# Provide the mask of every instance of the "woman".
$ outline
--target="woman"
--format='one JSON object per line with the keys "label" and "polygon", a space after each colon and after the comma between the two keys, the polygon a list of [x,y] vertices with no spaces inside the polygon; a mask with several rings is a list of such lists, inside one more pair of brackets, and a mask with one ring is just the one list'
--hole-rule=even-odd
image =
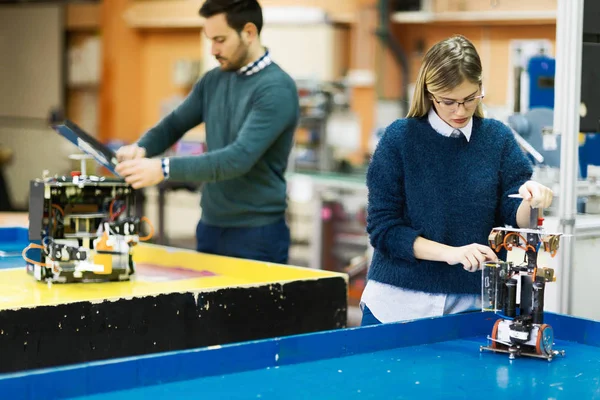
{"label": "woman", "polygon": [[[493,227],[506,225],[528,227],[530,207],[548,207],[552,201],[552,191],[541,184],[531,181],[532,167],[508,127],[496,120],[483,118],[481,103],[484,96],[481,61],[473,44],[463,36],[455,36],[435,44],[426,54],[417,79],[413,100],[407,118],[395,121],[385,131],[372,158],[367,175],[367,185],[369,190],[367,228],[374,253],[361,303],[363,310],[363,325],[437,316],[480,309],[481,275],[476,273],[481,262],[498,259],[496,255],[486,244],[488,236]],[[523,199],[508,197],[516,193],[520,193]]]}

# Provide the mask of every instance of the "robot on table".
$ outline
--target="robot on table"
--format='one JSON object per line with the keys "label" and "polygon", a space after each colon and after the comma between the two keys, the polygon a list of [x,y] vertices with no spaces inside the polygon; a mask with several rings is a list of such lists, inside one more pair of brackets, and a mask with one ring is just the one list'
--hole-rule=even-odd
{"label": "robot on table", "polygon": [[[87,176],[85,168],[85,159],[82,159],[81,170],[68,176],[47,177],[30,181],[29,212],[29,235],[30,245],[23,250],[23,257],[27,262],[27,272],[37,280],[58,283],[122,281],[129,280],[134,273],[133,249],[141,241],[148,240],[152,235],[152,227],[146,217],[136,217],[135,212],[135,190],[121,178]],[[110,152],[74,124],[69,121],[56,129],[66,129],[67,134],[77,132],[79,138],[75,142],[87,152],[103,160],[95,149],[100,149],[114,159]],[[147,237],[139,237],[141,221],[147,221],[151,232]],[[82,145],[80,138],[86,139]]]}
{"label": "robot on table", "polygon": [[[525,261],[521,264],[517,265],[512,262],[501,261],[484,263],[482,270],[482,310],[503,313],[493,326],[488,346],[481,346],[480,351],[486,350],[502,353],[508,353],[511,360],[521,355],[542,358],[550,361],[557,355],[564,355],[566,352],[553,349],[554,336],[552,327],[544,323],[544,297],[546,283],[557,281],[553,269],[538,267],[538,252],[542,249],[553,257],[558,250],[561,234],[547,233],[542,229],[543,221],[541,209],[531,209],[530,229],[502,228],[494,228],[489,236],[489,246],[496,251],[503,249],[510,251],[516,247],[525,250]],[[517,289],[520,282],[520,303],[517,305]]]}

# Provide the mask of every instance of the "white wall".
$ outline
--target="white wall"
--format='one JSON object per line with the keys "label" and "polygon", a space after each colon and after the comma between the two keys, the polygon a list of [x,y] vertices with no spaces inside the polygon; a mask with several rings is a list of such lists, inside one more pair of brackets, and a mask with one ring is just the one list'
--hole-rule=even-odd
{"label": "white wall", "polygon": [[1,5],[0,13],[0,116],[40,118],[45,118],[51,108],[61,106],[62,88],[61,76],[63,44],[61,6],[57,5],[13,6]]}
{"label": "white wall", "polygon": [[52,174],[68,172],[70,164],[68,154],[77,152],[76,148],[49,128],[45,122],[52,108],[60,107],[62,103],[63,81],[62,77],[63,29],[62,5],[29,5],[9,6],[1,5],[0,11],[0,142],[14,151],[13,162],[7,168],[5,173],[14,206],[23,207],[27,204],[29,181],[42,176],[42,171],[48,169]]}

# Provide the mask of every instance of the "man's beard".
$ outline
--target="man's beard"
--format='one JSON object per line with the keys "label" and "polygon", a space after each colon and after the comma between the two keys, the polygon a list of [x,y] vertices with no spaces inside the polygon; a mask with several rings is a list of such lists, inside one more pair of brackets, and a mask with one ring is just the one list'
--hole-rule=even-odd
{"label": "man's beard", "polygon": [[234,71],[238,70],[247,64],[248,55],[249,51],[249,46],[240,41],[240,43],[236,50],[230,59],[223,59],[227,63],[221,66],[222,69],[226,71]]}

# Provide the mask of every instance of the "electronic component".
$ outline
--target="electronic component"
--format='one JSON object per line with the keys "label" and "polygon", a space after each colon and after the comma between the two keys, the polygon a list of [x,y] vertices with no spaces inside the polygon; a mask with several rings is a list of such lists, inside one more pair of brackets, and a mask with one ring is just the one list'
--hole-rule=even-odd
{"label": "electronic component", "polygon": [[[525,262],[521,265],[516,265],[512,262],[500,261],[482,263],[482,310],[500,313],[502,318],[496,321],[493,327],[488,346],[480,346],[480,350],[508,353],[511,359],[522,355],[543,358],[550,361],[557,355],[565,355],[564,351],[553,350],[553,330],[551,326],[544,323],[544,304],[545,284],[556,280],[553,269],[538,267],[537,255],[541,247],[554,257],[558,249],[561,234],[546,234],[542,228],[541,209],[531,209],[530,229],[494,228],[488,238],[489,246],[497,252],[504,248],[509,251],[519,247],[525,251]],[[516,303],[518,293],[520,297],[520,304]]]}

